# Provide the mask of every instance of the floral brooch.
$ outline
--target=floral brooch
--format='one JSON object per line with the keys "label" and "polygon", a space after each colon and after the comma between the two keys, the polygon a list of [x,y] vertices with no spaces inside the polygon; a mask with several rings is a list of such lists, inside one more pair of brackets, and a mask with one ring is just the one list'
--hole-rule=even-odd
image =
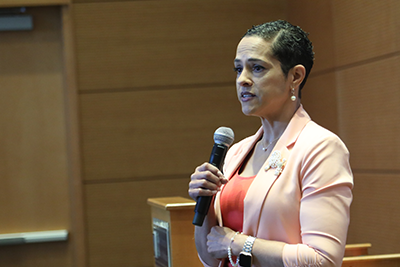
{"label": "floral brooch", "polygon": [[273,169],[275,169],[275,176],[277,176],[283,171],[284,167],[286,164],[286,160],[284,157],[282,160],[282,155],[280,151],[276,150],[271,155],[268,161],[268,165],[265,167],[265,171],[267,171],[272,168]]}

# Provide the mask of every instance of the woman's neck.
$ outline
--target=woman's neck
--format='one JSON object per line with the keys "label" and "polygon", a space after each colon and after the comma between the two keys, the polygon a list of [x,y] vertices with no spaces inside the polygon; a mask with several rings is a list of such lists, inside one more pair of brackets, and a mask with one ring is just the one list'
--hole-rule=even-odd
{"label": "woman's neck", "polygon": [[263,148],[265,148],[276,142],[281,136],[287,127],[290,121],[300,106],[299,102],[298,105],[293,106],[293,108],[283,113],[277,118],[261,118],[261,121],[264,134],[261,140],[261,145],[262,143]]}

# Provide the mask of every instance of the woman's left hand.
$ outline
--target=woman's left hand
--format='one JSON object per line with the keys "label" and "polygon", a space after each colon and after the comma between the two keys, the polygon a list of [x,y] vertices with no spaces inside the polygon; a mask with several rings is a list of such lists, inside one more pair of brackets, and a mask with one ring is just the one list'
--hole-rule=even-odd
{"label": "woman's left hand", "polygon": [[227,258],[228,256],[228,248],[230,245],[231,239],[235,234],[235,232],[229,228],[225,227],[215,226],[213,227],[212,227],[210,232],[207,237],[207,244],[208,252],[215,258],[220,259]]}

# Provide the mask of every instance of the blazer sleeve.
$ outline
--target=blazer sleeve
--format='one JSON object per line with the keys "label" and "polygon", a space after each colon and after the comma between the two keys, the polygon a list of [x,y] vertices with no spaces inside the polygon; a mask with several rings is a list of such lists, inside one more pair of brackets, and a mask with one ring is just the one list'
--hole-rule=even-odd
{"label": "blazer sleeve", "polygon": [[284,246],[283,253],[283,258],[284,266],[288,267],[299,266],[335,266],[340,267],[342,263],[350,218],[350,205],[352,201],[352,196],[353,178],[349,163],[349,154],[347,149],[341,140],[336,136],[332,134],[327,137],[321,138],[308,143],[310,147],[303,146],[305,152],[302,157],[302,161],[299,169],[299,173],[302,197],[300,203],[300,219],[302,244],[288,244]]}

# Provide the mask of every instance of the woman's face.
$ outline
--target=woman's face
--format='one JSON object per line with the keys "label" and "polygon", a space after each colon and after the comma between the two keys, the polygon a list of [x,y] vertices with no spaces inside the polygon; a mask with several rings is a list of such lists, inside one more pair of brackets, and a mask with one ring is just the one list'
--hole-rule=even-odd
{"label": "woman's face", "polygon": [[246,115],[256,116],[272,120],[279,120],[279,118],[284,112],[285,108],[292,104],[290,100],[290,79],[287,79],[281,69],[280,62],[271,55],[270,47],[271,43],[259,37],[253,36],[243,38],[238,45],[237,50],[236,57],[234,61],[235,69],[237,73],[236,83],[238,98],[242,106],[242,112]]}

